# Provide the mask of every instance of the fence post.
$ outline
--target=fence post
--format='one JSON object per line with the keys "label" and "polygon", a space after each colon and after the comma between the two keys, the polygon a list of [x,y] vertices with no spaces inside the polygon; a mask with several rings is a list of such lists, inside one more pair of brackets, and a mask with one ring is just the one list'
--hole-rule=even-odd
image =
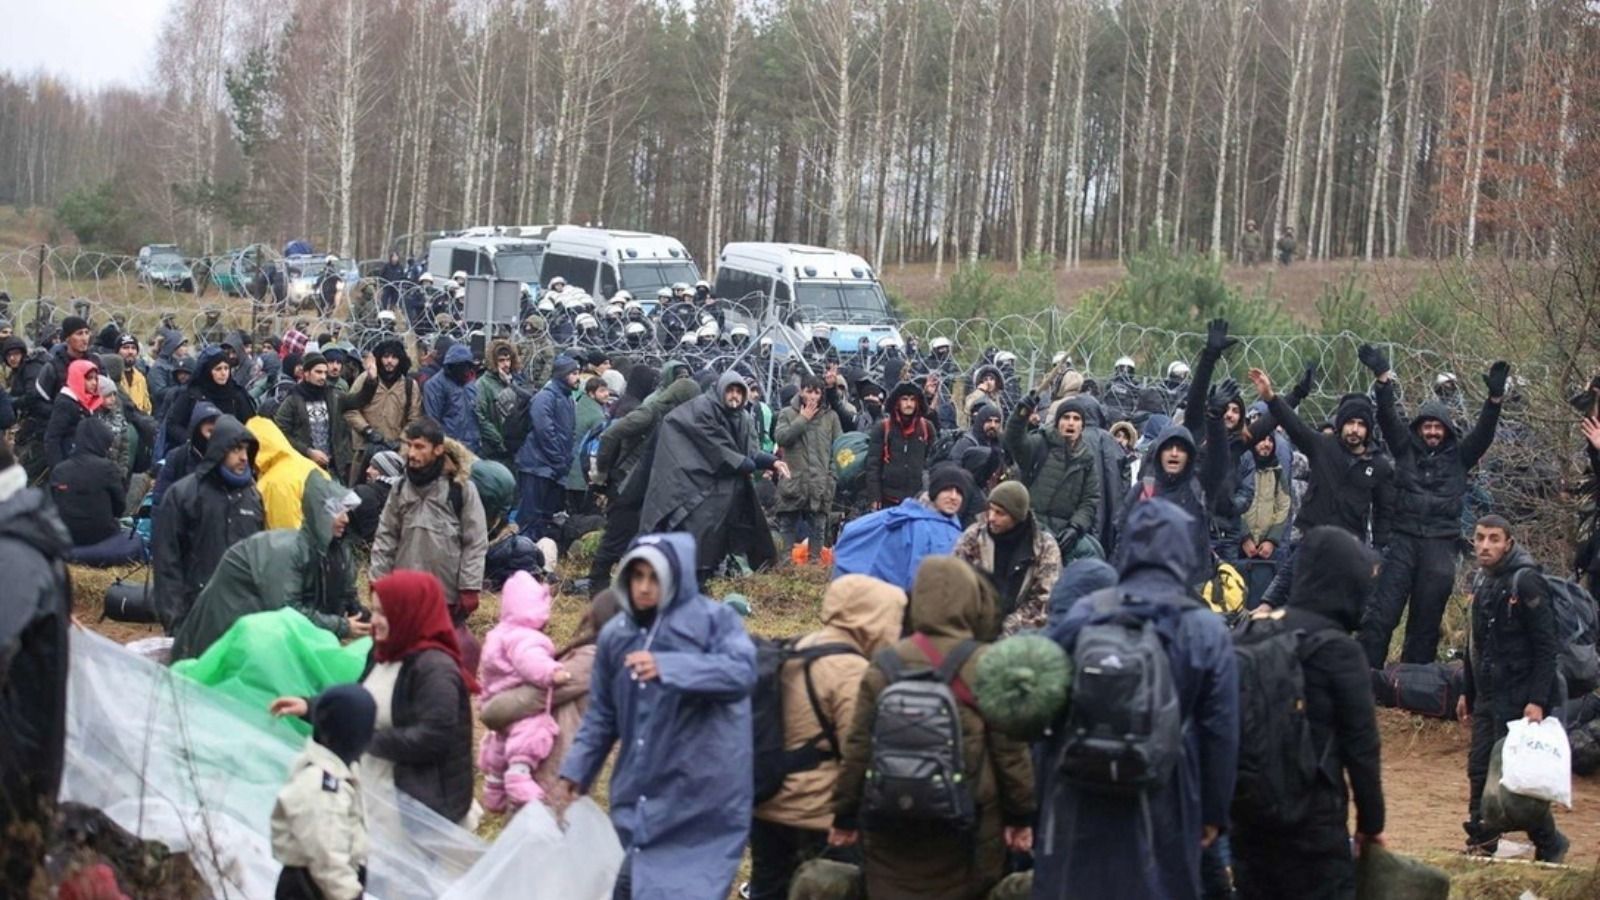
{"label": "fence post", "polygon": [[39,256],[36,274],[36,306],[38,301],[42,299],[42,292],[44,268],[46,264],[47,245],[42,243],[39,246]]}

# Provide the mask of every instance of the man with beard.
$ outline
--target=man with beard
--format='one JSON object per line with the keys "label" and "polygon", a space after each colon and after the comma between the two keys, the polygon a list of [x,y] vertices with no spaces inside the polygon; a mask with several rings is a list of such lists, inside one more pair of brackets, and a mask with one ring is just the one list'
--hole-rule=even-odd
{"label": "man with beard", "polygon": [[859,404],[859,411],[854,419],[853,423],[843,423],[848,425],[853,424],[853,430],[868,434],[885,416],[884,397],[884,388],[869,377],[862,377],[856,381],[856,393]]}
{"label": "man with beard", "polygon": [[294,449],[320,466],[337,481],[343,481],[354,461],[351,443],[351,433],[344,420],[344,411],[356,398],[349,396],[330,381],[329,366],[321,354],[312,351],[303,358],[303,379],[278,407],[273,418]]}
{"label": "man with beard", "polygon": [[[922,491],[925,471],[937,432],[927,415],[924,395],[911,383],[902,383],[889,395],[889,415],[869,432],[866,471],[866,498],[874,509],[888,509],[899,505],[903,500],[917,497]],[[928,383],[937,384],[931,374]]]}
{"label": "man with beard", "polygon": [[[1364,542],[1371,535],[1370,543],[1381,550],[1389,544],[1394,512],[1394,471],[1392,462],[1372,443],[1375,416],[1371,402],[1362,394],[1349,394],[1340,399],[1333,420],[1333,434],[1326,434],[1305,424],[1283,398],[1275,394],[1269,375],[1254,367],[1248,374],[1257,391],[1296,448],[1305,455],[1310,466],[1308,484],[1297,515],[1297,526],[1305,533],[1320,525],[1338,526]],[[1295,563],[1292,555],[1281,567],[1264,601],[1276,609],[1286,599]]]}
{"label": "man with beard", "polygon": [[1394,530],[1377,590],[1363,623],[1361,641],[1372,668],[1384,667],[1392,634],[1404,611],[1407,621],[1401,663],[1430,663],[1436,660],[1442,617],[1454,584],[1463,505],[1470,488],[1470,475],[1493,441],[1510,371],[1508,363],[1496,361],[1484,377],[1489,395],[1471,433],[1460,436],[1451,410],[1437,399],[1424,402],[1408,428],[1402,425],[1396,410],[1394,377],[1385,354],[1369,344],[1359,348],[1360,361],[1375,373],[1379,425],[1395,464],[1397,488]]}
{"label": "man with beard", "polygon": [[1081,440],[1088,415],[1085,397],[1070,398],[1057,406],[1051,426],[1028,434],[1029,417],[1040,401],[1037,394],[1031,392],[1018,406],[1006,428],[1005,443],[1020,469],[1031,498],[1032,509],[1040,524],[1056,538],[1063,559],[1076,559],[1080,540],[1095,529],[1103,491],[1098,455]]}
{"label": "man with beard", "polygon": [[399,445],[405,428],[422,417],[422,390],[409,374],[411,362],[399,338],[389,338],[378,344],[374,351],[376,366],[369,365],[351,386],[352,403],[343,411],[344,420],[355,433],[363,438],[370,448],[374,445],[393,448]]}
{"label": "man with beard", "polygon": [[712,574],[729,554],[745,553],[752,570],[761,568],[776,556],[764,515],[757,502],[751,476],[756,471],[773,471],[785,479],[790,473],[786,463],[759,449],[754,424],[746,408],[749,389],[740,373],[729,371],[718,379],[714,393],[702,394],[665,416],[660,425],[649,482],[639,522],[642,533],[685,531],[694,535],[698,552],[697,570],[704,578]]}
{"label": "man with beard", "polygon": [[992,454],[1003,454],[1002,443],[1003,419],[1000,407],[989,403],[981,403],[974,407],[970,416],[971,424],[968,430],[959,436],[951,447],[948,458],[959,463],[965,459],[968,452],[976,449],[988,451]]}
{"label": "man with beard", "polygon": [[[470,476],[470,462],[459,444],[448,441],[439,423],[425,417],[409,424],[404,431],[406,478],[389,493],[371,549],[369,579],[374,582],[393,571],[404,569],[429,572],[439,579],[460,639],[466,618],[477,608],[488,544],[487,522],[481,498]],[[475,652],[468,666],[475,670],[477,661]]]}
{"label": "man with beard", "polygon": [[481,453],[480,434],[475,410],[477,401],[478,387],[473,378],[474,361],[471,350],[463,344],[453,344],[444,355],[442,374],[427,380],[423,387],[423,409],[426,416],[435,421],[443,428],[446,435],[458,441],[475,454]]}

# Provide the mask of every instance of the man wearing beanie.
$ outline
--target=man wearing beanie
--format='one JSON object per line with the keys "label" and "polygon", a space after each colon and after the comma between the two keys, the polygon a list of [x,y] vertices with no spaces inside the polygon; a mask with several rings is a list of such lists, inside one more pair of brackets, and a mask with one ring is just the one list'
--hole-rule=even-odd
{"label": "man wearing beanie", "polygon": [[[1271,380],[1263,370],[1251,369],[1248,377],[1297,450],[1305,454],[1309,464],[1309,482],[1296,517],[1296,524],[1304,533],[1323,524],[1338,527],[1366,542],[1370,526],[1371,544],[1381,550],[1389,544],[1394,504],[1394,470],[1392,461],[1377,448],[1373,441],[1376,417],[1373,405],[1365,395],[1349,394],[1340,399],[1333,420],[1333,434],[1325,434],[1308,426],[1281,396],[1275,394]],[[1280,569],[1264,601],[1277,609],[1286,600],[1294,565],[1293,555]]]}
{"label": "man wearing beanie", "polygon": [[972,410],[970,415],[971,423],[969,430],[961,434],[952,447],[948,458],[953,461],[962,462],[967,451],[976,448],[1001,450],[1003,425],[1001,409],[996,405],[991,403],[978,403]]}
{"label": "man wearing beanie", "polygon": [[1098,458],[1082,441],[1084,429],[1089,420],[1089,408],[1083,395],[1069,398],[1057,406],[1054,421],[1030,434],[1028,430],[1029,417],[1041,400],[1037,392],[1030,392],[1013,412],[1005,433],[1005,445],[1019,466],[1036,508],[1039,523],[1055,537],[1064,557],[1077,558],[1073,551],[1084,536],[1091,534],[1097,521],[1103,488]]}
{"label": "man wearing beanie", "polygon": [[1032,512],[1030,492],[1020,481],[1001,482],[989,493],[985,521],[976,522],[965,530],[951,553],[988,573],[999,594],[999,607],[1004,635],[1011,635],[1023,630],[1042,628],[1046,622],[1049,598],[1061,571],[1060,551],[1051,535],[1039,526]]}
{"label": "man wearing beanie", "polygon": [[276,408],[272,418],[296,452],[310,459],[325,470],[335,481],[343,482],[349,475],[354,456],[354,450],[351,431],[345,422],[344,413],[356,403],[357,398],[343,392],[332,379],[325,354],[313,351],[302,358],[303,378]]}
{"label": "man wearing beanie", "polygon": [[555,360],[550,380],[531,399],[529,432],[516,453],[520,500],[517,518],[522,534],[534,540],[555,535],[554,517],[564,508],[564,479],[572,463],[575,440],[576,408],[572,393],[578,379],[578,363],[572,358],[564,354]]}

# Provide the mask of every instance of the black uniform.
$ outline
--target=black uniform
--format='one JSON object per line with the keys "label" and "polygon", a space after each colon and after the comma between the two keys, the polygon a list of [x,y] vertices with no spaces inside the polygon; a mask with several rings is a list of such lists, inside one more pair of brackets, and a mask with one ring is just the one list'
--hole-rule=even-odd
{"label": "black uniform", "polygon": [[[1464,500],[1470,488],[1468,476],[1492,443],[1501,405],[1487,401],[1472,432],[1461,438],[1448,408],[1437,400],[1425,402],[1407,430],[1396,413],[1393,381],[1377,384],[1379,426],[1395,462],[1397,486],[1394,527],[1379,586],[1362,625],[1361,640],[1372,668],[1383,668],[1393,631],[1409,601],[1406,636],[1400,659],[1404,663],[1432,663],[1436,659],[1441,619],[1454,582]],[[1430,448],[1419,435],[1422,424],[1431,420],[1443,424],[1447,436],[1437,448]]]}

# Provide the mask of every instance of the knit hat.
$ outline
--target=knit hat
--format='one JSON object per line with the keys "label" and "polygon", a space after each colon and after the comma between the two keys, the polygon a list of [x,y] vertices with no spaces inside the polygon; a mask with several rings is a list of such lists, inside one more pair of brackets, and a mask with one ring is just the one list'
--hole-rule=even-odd
{"label": "knit hat", "polygon": [[596,367],[610,360],[610,354],[600,349],[596,348],[588,351],[584,356],[584,360],[585,364],[591,367]]}
{"label": "knit hat", "polygon": [[1069,412],[1077,413],[1085,425],[1091,424],[1091,418],[1089,413],[1090,405],[1088,398],[1079,395],[1068,398],[1060,403],[1055,412],[1053,424],[1059,425],[1060,420]]}
{"label": "knit hat", "polygon": [[87,331],[91,328],[90,324],[85,318],[75,315],[68,316],[63,320],[61,333],[64,338],[80,331]]}
{"label": "knit hat", "polygon": [[971,478],[960,465],[941,464],[935,467],[929,474],[928,499],[933,500],[946,490],[953,487],[961,492],[964,500],[973,497],[977,490]]}
{"label": "knit hat", "polygon": [[302,358],[301,363],[303,370],[308,371],[318,365],[324,365],[328,362],[326,358],[321,352],[313,351],[305,354]]}
{"label": "knit hat", "polygon": [[552,375],[554,379],[559,380],[577,371],[579,367],[577,361],[571,357],[564,354],[557,357],[554,361],[552,369]]}
{"label": "knit hat", "polygon": [[398,451],[384,450],[373,456],[371,460],[371,466],[379,471],[381,479],[392,485],[405,474],[405,460]]}
{"label": "knit hat", "polygon": [[991,403],[981,402],[972,413],[971,418],[974,429],[979,429],[990,420],[998,420],[1002,418],[1001,411]]}
{"label": "knit hat", "polygon": [[988,502],[1003,509],[1012,519],[1020,522],[1028,517],[1031,507],[1030,492],[1020,481],[1011,480],[1003,482],[991,490],[988,497]]}
{"label": "knit hat", "polygon": [[313,740],[332,752],[348,765],[354,763],[365,751],[375,730],[376,703],[371,693],[359,685],[347,684],[332,687],[315,697],[310,704],[310,716],[313,726]]}
{"label": "knit hat", "polygon": [[132,346],[136,349],[139,347],[139,341],[132,333],[125,333],[120,336],[117,347]]}
{"label": "knit hat", "polygon": [[1375,418],[1372,403],[1366,396],[1359,394],[1348,394],[1341,398],[1337,407],[1333,420],[1335,431],[1342,431],[1344,424],[1352,419],[1364,421],[1370,434]]}

